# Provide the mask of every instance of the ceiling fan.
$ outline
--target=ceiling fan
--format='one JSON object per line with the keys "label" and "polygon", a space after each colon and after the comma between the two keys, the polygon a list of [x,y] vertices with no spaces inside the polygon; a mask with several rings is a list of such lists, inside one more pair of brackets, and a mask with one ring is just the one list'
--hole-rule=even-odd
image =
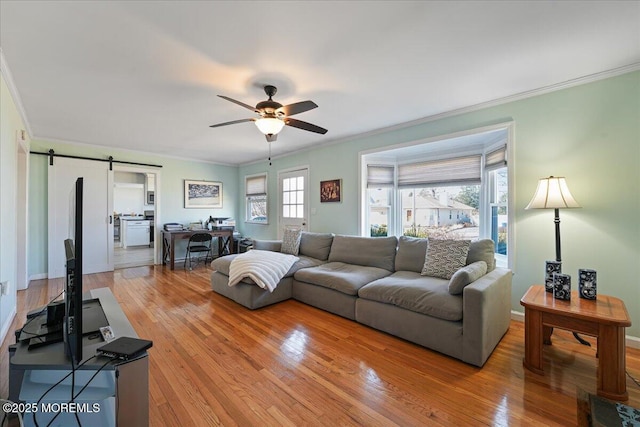
{"label": "ceiling fan", "polygon": [[253,121],[261,132],[265,135],[268,142],[276,141],[277,135],[285,125],[320,134],[325,134],[328,130],[316,125],[303,121],[291,118],[290,116],[308,111],[318,107],[313,101],[308,100],[286,105],[283,105],[271,99],[277,92],[277,87],[270,85],[265,85],[264,90],[269,99],[260,102],[254,107],[244,103],[222,95],[217,96],[260,114],[259,117],[236,120],[217,124],[209,126],[212,128],[245,122]]}

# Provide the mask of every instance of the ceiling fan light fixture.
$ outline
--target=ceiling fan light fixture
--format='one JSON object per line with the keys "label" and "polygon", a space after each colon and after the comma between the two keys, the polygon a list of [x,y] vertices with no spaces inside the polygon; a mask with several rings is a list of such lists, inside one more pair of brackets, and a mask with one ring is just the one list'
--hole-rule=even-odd
{"label": "ceiling fan light fixture", "polygon": [[285,125],[284,121],[277,118],[270,118],[261,118],[255,121],[256,125],[261,132],[266,135],[275,135],[279,133]]}

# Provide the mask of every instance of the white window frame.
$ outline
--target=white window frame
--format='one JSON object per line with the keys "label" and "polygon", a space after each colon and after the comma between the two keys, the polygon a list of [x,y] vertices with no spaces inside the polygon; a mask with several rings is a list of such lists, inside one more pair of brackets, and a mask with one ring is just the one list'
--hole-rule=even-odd
{"label": "white window frame", "polygon": [[[245,223],[264,225],[269,225],[269,218],[268,211],[269,213],[268,190],[268,174],[266,172],[250,175],[245,176]],[[252,220],[250,214],[251,208],[252,198],[258,198],[258,197],[262,198],[263,196],[265,203],[265,213],[266,221],[260,221]],[[247,185],[250,179],[254,179],[260,177],[264,177],[264,195],[252,194],[247,194]]]}
{"label": "white window frame", "polygon": [[[507,225],[507,257],[496,252],[495,257],[497,266],[506,268],[509,264],[508,258],[513,251],[510,246],[511,242],[511,233],[512,229],[511,224],[513,217],[510,210],[510,204],[512,197],[510,193],[506,204],[496,202],[492,202],[492,195],[495,191],[496,184],[495,179],[491,177],[491,173],[502,168],[500,168],[483,171],[484,175],[484,181],[488,184],[482,187],[481,191],[484,190],[486,203],[481,204],[483,211],[483,224],[481,237],[486,238],[491,238],[492,216],[492,207],[506,207],[508,220]],[[507,180],[509,181],[510,168],[507,166]],[[508,191],[510,191],[510,184],[508,181]]]}
{"label": "white window frame", "polygon": [[[392,191],[394,187],[387,187],[386,190],[390,193],[387,198],[390,204],[379,207],[387,209],[388,224],[387,225],[387,236],[391,236],[395,235],[396,223],[396,213],[394,210],[395,200],[396,194]],[[371,228],[370,219],[370,211],[367,197],[368,193],[368,170],[366,166],[364,167],[365,173],[364,183],[365,213],[364,211],[365,219],[365,223],[367,228],[362,235],[369,236]],[[397,180],[397,166],[393,163],[373,161],[367,164],[374,166],[378,166],[393,167],[393,178],[394,184]]]}
{"label": "white window frame", "polygon": [[[506,147],[508,187],[509,196],[507,206],[508,221],[507,226],[507,258],[497,259],[499,266],[513,269],[515,262],[514,256],[515,250],[515,222],[514,218],[515,188],[515,164],[514,121],[441,136],[365,151],[359,153],[361,184],[360,188],[359,225],[361,236],[370,236],[369,209],[367,194],[367,164],[394,163],[385,154],[394,150],[463,137],[489,132],[502,130],[506,132]],[[475,153],[483,154],[482,172],[480,197],[481,223],[479,227],[479,238],[490,238],[490,217],[491,207],[489,201],[488,177],[489,171],[484,171],[484,156],[497,148],[495,143],[487,143],[480,149],[476,149]],[[394,195],[391,199],[391,213],[395,218],[393,225],[389,224],[388,235],[401,235],[402,226],[401,222],[402,218],[401,212],[397,212],[401,202],[397,184],[397,165],[404,162],[395,161],[396,169],[394,175],[396,180],[393,190]],[[437,151],[427,154],[429,160],[451,157],[461,157],[472,153],[463,147],[452,151],[444,152]],[[411,162],[416,162],[422,160],[414,157]]]}

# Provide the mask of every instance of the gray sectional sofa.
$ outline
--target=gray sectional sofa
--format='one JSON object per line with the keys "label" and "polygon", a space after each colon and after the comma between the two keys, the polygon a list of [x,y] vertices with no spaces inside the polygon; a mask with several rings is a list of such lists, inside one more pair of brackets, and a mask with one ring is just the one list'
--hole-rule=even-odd
{"label": "gray sectional sofa", "polygon": [[[451,279],[432,277],[424,273],[428,240],[408,237],[392,237],[374,238],[303,232],[300,237],[298,260],[282,279],[273,293],[259,287],[250,279],[246,279],[234,286],[228,286],[230,263],[238,254],[221,257],[212,262],[211,284],[213,291],[225,296],[250,309],[256,309],[291,298],[369,326],[480,367],[484,364],[509,327],[511,300],[511,270],[495,268],[493,241],[487,239],[471,242],[466,257],[466,266],[458,270]],[[254,241],[254,249],[280,251],[281,241]]]}

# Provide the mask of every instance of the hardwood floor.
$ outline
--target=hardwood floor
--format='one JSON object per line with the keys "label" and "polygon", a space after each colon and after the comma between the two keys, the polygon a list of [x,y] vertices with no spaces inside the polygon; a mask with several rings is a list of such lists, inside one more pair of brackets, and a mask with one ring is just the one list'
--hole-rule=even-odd
{"label": "hardwood floor", "polygon": [[117,247],[114,248],[114,267],[118,269],[153,265],[154,261],[154,248],[146,246],[136,246],[127,248]]}
{"label": "hardwood floor", "polygon": [[[192,271],[170,270],[161,266],[148,266],[85,276],[85,288],[110,287],[139,335],[154,342],[150,355],[150,426],[236,426],[363,425],[372,426],[459,425],[544,425],[559,426],[576,425],[576,387],[595,394],[597,361],[594,348],[579,345],[568,331],[554,331],[552,346],[546,346],[544,352],[544,377],[523,369],[524,340],[522,323],[512,321],[510,329],[484,367],[480,369],[348,320],[291,300],[256,311],[251,311],[211,291],[209,283],[210,268],[201,266]],[[18,295],[18,315],[12,329],[22,324],[26,311],[44,304],[62,290],[62,279],[36,281]],[[0,397],[8,396],[8,345],[12,335],[0,347]],[[627,348],[627,371],[640,380],[640,350]],[[640,387],[627,377],[630,406],[640,407]]]}

